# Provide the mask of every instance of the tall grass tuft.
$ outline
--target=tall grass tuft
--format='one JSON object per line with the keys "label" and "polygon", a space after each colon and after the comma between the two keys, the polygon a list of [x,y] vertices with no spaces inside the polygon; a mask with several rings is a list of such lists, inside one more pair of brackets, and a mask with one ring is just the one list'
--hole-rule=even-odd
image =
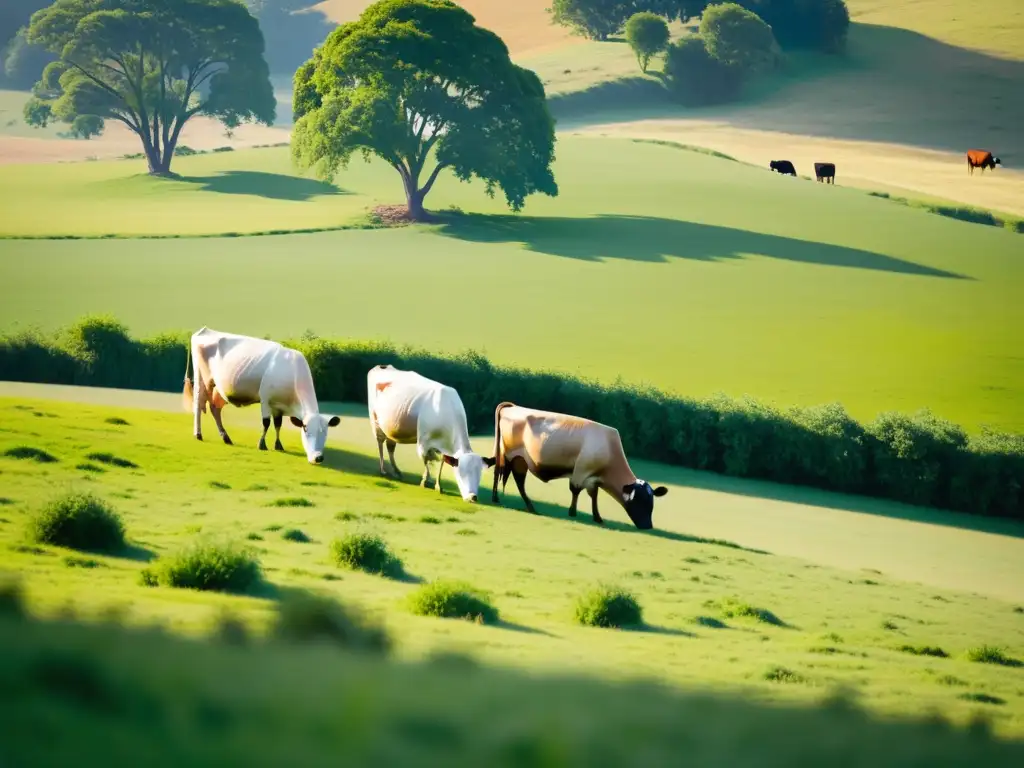
{"label": "tall grass tuft", "polygon": [[254,550],[234,544],[207,540],[194,543],[179,551],[159,560],[152,566],[145,569],[141,578],[144,584],[205,591],[214,591],[241,594],[251,592],[262,580],[261,566]]}
{"label": "tall grass tuft", "polygon": [[465,582],[440,580],[423,585],[409,596],[409,608],[415,615],[443,618],[461,619],[484,624],[493,624],[499,622],[499,610],[490,603],[488,594]]}
{"label": "tall grass tuft", "polygon": [[28,536],[36,544],[46,544],[84,551],[113,553],[124,549],[126,544],[124,524],[119,514],[103,500],[89,493],[72,492],[54,498],[29,519]]}
{"label": "tall grass tuft", "polygon": [[337,566],[398,579],[403,575],[403,565],[401,560],[389,547],[383,538],[377,535],[364,533],[351,533],[333,541],[330,546],[331,558]]}
{"label": "tall grass tuft", "polygon": [[290,643],[329,642],[352,650],[385,653],[391,649],[391,640],[384,627],[371,621],[361,612],[351,607],[343,605],[325,596],[301,590],[291,590],[278,602],[277,613],[271,628],[271,637]]}
{"label": "tall grass tuft", "polygon": [[632,593],[625,589],[608,585],[600,585],[578,597],[575,606],[575,619],[577,623],[586,626],[608,628],[618,628],[640,626],[643,622],[641,606]]}

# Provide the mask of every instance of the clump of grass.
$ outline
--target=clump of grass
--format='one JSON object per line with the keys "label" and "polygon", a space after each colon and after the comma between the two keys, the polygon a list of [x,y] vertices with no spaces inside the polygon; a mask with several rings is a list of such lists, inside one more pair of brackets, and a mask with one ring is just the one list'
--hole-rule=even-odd
{"label": "clump of grass", "polygon": [[1013,609],[1014,612],[1020,614],[1024,614],[1024,606],[1015,606]]}
{"label": "clump of grass", "polygon": [[130,423],[126,420],[120,417],[108,417],[104,421],[108,424],[119,426],[130,426]]}
{"label": "clump of grass", "polygon": [[87,472],[97,474],[107,472],[104,468],[90,462],[83,462],[76,465],[76,469]]}
{"label": "clump of grass", "polygon": [[1007,702],[999,697],[984,693],[976,692],[965,692],[957,696],[958,699],[963,700],[989,704],[998,705],[1003,705]]}
{"label": "clump of grass", "polygon": [[230,485],[221,481],[214,480],[209,482],[209,486],[211,489],[228,490],[232,489]]}
{"label": "clump of grass", "polygon": [[786,626],[786,623],[770,610],[763,608],[757,607],[733,597],[729,597],[718,601],[710,600],[705,603],[705,607],[716,607],[727,618],[745,618],[775,626]]}
{"label": "clump of grass", "polygon": [[435,516],[431,515],[423,515],[419,517],[419,522],[427,524],[441,524],[441,519]]}
{"label": "clump of grass", "polygon": [[268,486],[260,484],[254,484],[249,486],[244,490],[251,492],[258,492],[270,490]]}
{"label": "clump of grass", "polygon": [[476,530],[468,528],[463,528],[456,531],[456,535],[465,536],[475,536],[479,534]]}
{"label": "clump of grass", "polygon": [[462,619],[484,624],[493,624],[499,621],[499,610],[489,602],[489,595],[464,582],[440,580],[422,586],[409,596],[410,610],[416,615],[444,618]]}
{"label": "clump of grass", "polygon": [[306,543],[310,542],[310,538],[301,530],[296,528],[290,528],[284,530],[281,535],[284,540],[299,543]]}
{"label": "clump of grass", "polygon": [[150,568],[145,569],[143,579],[146,584],[206,591],[215,591],[241,594],[251,591],[261,580],[262,574],[260,564],[254,552],[249,549],[232,544],[209,541],[200,541],[162,559]]}
{"label": "clump of grass", "polygon": [[952,687],[959,687],[966,686],[968,682],[949,674],[936,678],[936,682],[941,685]]}
{"label": "clump of grass", "polygon": [[316,505],[311,501],[303,497],[283,497],[274,500],[268,504],[268,506],[275,507],[313,507]]}
{"label": "clump of grass", "polygon": [[282,530],[283,526],[279,524],[272,524],[265,527],[264,530],[268,532],[276,532]]}
{"label": "clump of grass", "polygon": [[617,628],[642,625],[642,608],[632,593],[622,588],[606,585],[600,585],[577,598],[575,609],[575,619],[577,623],[586,626],[609,628]]}
{"label": "clump of grass", "polygon": [[246,535],[247,540],[254,541],[261,541],[265,538],[260,534],[256,532],[251,532]]}
{"label": "clump of grass", "polygon": [[30,460],[42,463],[56,463],[58,460],[55,456],[44,450],[29,446],[15,446],[6,450],[3,455],[8,458],[20,460]]}
{"label": "clump of grass", "polygon": [[103,563],[91,558],[85,558],[77,556],[72,556],[70,555],[63,558],[63,562],[66,567],[73,568],[82,568],[91,569],[101,567],[103,567]]}
{"label": "clump of grass", "polygon": [[51,500],[30,519],[28,531],[30,540],[38,544],[46,544],[84,551],[115,552],[125,548],[125,530],[120,515],[102,499],[87,493],[69,493]]}
{"label": "clump of grass", "polygon": [[694,623],[700,626],[716,629],[721,629],[728,628],[727,624],[717,618],[705,616],[698,616],[693,619]]}
{"label": "clump of grass", "polygon": [[88,459],[107,465],[121,468],[136,469],[139,465],[132,461],[107,452],[94,452],[87,455]]}
{"label": "clump of grass", "polygon": [[940,658],[948,658],[949,654],[940,647],[923,645],[924,646],[904,645],[898,649],[902,652],[914,655],[935,657]]}
{"label": "clump of grass", "polygon": [[384,654],[391,649],[391,639],[383,627],[371,621],[362,613],[322,595],[296,590],[290,592],[279,601],[277,613],[271,628],[271,636],[276,640],[291,643],[328,642],[353,650]]}
{"label": "clump of grass", "polygon": [[349,569],[396,578],[403,574],[403,566],[399,557],[393,553],[384,540],[378,535],[362,533],[353,533],[332,541],[330,548],[331,557],[337,566]]}
{"label": "clump of grass", "polygon": [[47,555],[51,554],[49,551],[43,548],[31,545],[19,544],[14,544],[9,547],[11,551],[22,554],[43,555]]}
{"label": "clump of grass", "polygon": [[351,512],[346,511],[342,511],[334,514],[334,519],[345,522],[346,521],[353,521],[359,519],[359,515]]}
{"label": "clump of grass", "polygon": [[801,683],[807,681],[804,677],[793,670],[780,666],[773,666],[765,672],[763,676],[765,680],[772,682],[785,683]]}
{"label": "clump of grass", "polygon": [[401,522],[405,521],[405,518],[401,516],[397,516],[390,513],[376,512],[370,514],[369,517],[390,522]]}
{"label": "clump of grass", "polygon": [[984,645],[967,650],[967,657],[969,661],[1010,667],[1019,667],[1024,666],[1020,661],[1008,656],[1000,647]]}
{"label": "clump of grass", "polygon": [[881,629],[888,631],[895,631],[900,628],[893,622],[889,620],[884,620],[881,624]]}
{"label": "clump of grass", "polygon": [[202,525],[192,524],[184,527],[185,534],[186,533],[194,535],[200,533],[202,530]]}
{"label": "clump of grass", "polygon": [[7,506],[15,504],[14,500],[8,497],[0,497],[0,506]]}

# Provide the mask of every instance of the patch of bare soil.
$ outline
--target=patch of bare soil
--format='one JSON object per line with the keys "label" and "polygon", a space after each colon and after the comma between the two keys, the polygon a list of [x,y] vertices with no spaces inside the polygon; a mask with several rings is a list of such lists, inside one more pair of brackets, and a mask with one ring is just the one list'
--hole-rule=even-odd
{"label": "patch of bare soil", "polygon": [[381,205],[374,208],[371,212],[370,216],[371,220],[385,227],[389,227],[402,226],[414,223],[414,219],[410,215],[406,205]]}

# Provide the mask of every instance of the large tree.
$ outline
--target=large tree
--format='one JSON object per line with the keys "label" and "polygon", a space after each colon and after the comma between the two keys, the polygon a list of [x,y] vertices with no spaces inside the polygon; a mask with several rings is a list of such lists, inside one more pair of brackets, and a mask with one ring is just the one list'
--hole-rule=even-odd
{"label": "large tree", "polygon": [[442,171],[449,168],[458,179],[482,178],[490,196],[500,187],[510,208],[519,211],[528,195],[538,192],[554,197],[558,192],[551,168],[554,155],[554,122],[548,111],[543,86],[535,73],[512,64],[506,46],[496,34],[477,26],[470,14],[450,0],[381,0],[365,10],[358,20],[338,27],[295,76],[292,156],[301,167],[315,167],[322,178],[331,179],[356,151],[383,159],[397,171],[403,182],[410,217],[424,219],[423,201]]}
{"label": "large tree", "polygon": [[80,115],[121,122],[139,137],[152,174],[167,175],[184,124],[197,115],[212,116],[232,128],[249,119],[269,125],[274,121],[276,105],[264,56],[264,40],[256,20],[238,0],[60,0],[33,15],[26,39],[59,55],[59,60],[47,66],[25,111],[26,121],[43,126],[50,118],[73,124]]}

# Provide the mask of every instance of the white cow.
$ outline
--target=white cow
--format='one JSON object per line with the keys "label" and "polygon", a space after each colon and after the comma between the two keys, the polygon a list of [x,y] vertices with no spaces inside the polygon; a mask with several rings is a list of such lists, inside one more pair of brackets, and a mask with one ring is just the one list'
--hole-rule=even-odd
{"label": "white cow", "polygon": [[189,362],[187,358],[183,394],[184,409],[194,412],[194,436],[202,441],[201,414],[205,412],[207,402],[223,441],[229,445],[233,444],[222,424],[221,412],[226,402],[239,408],[260,402],[263,430],[257,448],[267,451],[266,436],[273,416],[276,433],[275,450],[283,451],[280,434],[283,416],[288,415],[295,426],[302,429],[302,441],[309,463],[322,463],[328,428],[338,425],[340,418],[320,413],[310,368],[304,356],[299,352],[272,341],[217,331],[204,327],[191,336],[189,355],[194,361],[196,384],[194,397],[192,383],[188,376]]}
{"label": "white cow", "polygon": [[471,448],[464,406],[456,390],[412,371],[399,370],[390,365],[378,365],[367,373],[368,407],[371,426],[378,444],[380,473],[386,475],[382,448],[386,442],[392,468],[400,479],[401,473],[395,462],[394,452],[396,445],[416,443],[418,454],[424,464],[424,472],[420,485],[424,488],[429,479],[429,460],[440,459],[435,486],[437,492],[441,493],[440,479],[442,467],[446,463],[453,467],[460,494],[465,501],[476,502],[482,473],[485,466],[493,466],[494,459],[480,457]]}

